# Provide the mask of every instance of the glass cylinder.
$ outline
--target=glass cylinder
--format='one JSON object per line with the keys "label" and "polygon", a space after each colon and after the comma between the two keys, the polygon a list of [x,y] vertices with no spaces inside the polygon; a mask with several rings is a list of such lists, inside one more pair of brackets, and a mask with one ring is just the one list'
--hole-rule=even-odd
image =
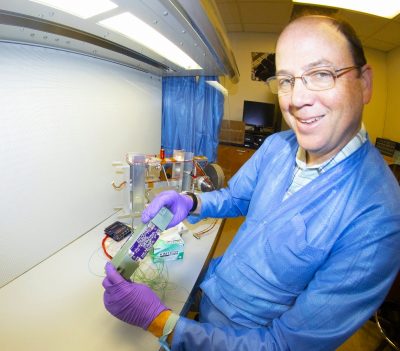
{"label": "glass cylinder", "polygon": [[133,218],[140,217],[142,211],[143,211],[145,203],[145,175],[146,171],[145,156],[144,154],[139,154],[133,153],[129,155],[130,172],[131,190],[131,212]]}
{"label": "glass cylinder", "polygon": [[179,193],[182,189],[183,166],[183,162],[184,160],[185,154],[184,150],[174,150],[173,152],[173,156],[174,162],[172,168],[172,178],[176,183],[176,188]]}
{"label": "glass cylinder", "polygon": [[183,172],[182,187],[182,191],[192,191],[192,177],[193,163],[193,159],[194,153],[192,152],[185,152],[184,157]]}

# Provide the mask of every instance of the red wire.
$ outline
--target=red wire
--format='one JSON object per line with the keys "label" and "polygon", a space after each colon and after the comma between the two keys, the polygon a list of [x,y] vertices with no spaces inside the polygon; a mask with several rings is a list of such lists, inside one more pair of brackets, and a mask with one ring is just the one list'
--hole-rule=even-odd
{"label": "red wire", "polygon": [[105,244],[107,240],[110,236],[106,234],[103,239],[102,242],[102,247],[103,251],[107,258],[112,259],[112,257],[107,251]]}

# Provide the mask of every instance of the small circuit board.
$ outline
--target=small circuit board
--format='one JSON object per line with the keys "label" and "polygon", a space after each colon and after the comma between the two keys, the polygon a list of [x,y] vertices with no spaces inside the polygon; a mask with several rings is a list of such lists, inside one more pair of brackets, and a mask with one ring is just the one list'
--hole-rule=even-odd
{"label": "small circuit board", "polygon": [[173,218],[173,214],[166,208],[162,207],[155,217],[148,223],[139,225],[131,236],[121,248],[114,257],[111,262],[117,270],[125,279],[133,281],[132,276],[139,265],[141,260],[145,257],[159,237],[162,231],[164,231]]}
{"label": "small circuit board", "polygon": [[114,240],[116,241],[120,241],[131,233],[131,231],[130,227],[118,221],[117,221],[112,224],[104,229],[105,234],[109,236]]}

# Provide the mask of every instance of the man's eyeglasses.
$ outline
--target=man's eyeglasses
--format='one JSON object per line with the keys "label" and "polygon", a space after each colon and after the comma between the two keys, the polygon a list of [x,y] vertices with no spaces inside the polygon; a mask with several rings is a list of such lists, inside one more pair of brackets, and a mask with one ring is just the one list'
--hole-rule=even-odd
{"label": "man's eyeglasses", "polygon": [[336,79],[342,75],[354,69],[359,69],[359,66],[350,66],[336,70],[334,67],[319,67],[311,69],[305,72],[300,76],[296,77],[291,75],[279,75],[268,78],[266,82],[268,85],[272,93],[280,95],[284,95],[292,92],[296,79],[301,79],[308,90],[319,91],[330,89],[334,87]]}

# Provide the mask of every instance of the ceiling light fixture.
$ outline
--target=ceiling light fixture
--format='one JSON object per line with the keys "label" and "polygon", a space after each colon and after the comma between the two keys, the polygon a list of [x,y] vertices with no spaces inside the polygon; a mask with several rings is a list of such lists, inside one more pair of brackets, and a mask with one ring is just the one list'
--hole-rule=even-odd
{"label": "ceiling light fixture", "polygon": [[391,19],[400,13],[400,2],[391,0],[361,0],[363,1],[357,0],[291,0],[295,3],[299,3],[325,6],[341,8],[365,13],[387,18]]}
{"label": "ceiling light fixture", "polygon": [[111,1],[107,0],[84,0],[86,1],[78,0],[29,0],[34,2],[54,8],[81,18],[86,19],[94,16],[108,11],[118,7],[119,6]]}
{"label": "ceiling light fixture", "polygon": [[192,70],[203,69],[199,65],[177,46],[153,28],[129,12],[123,13],[98,22],[101,25],[113,31],[117,32],[142,45],[181,67],[187,70]]}

